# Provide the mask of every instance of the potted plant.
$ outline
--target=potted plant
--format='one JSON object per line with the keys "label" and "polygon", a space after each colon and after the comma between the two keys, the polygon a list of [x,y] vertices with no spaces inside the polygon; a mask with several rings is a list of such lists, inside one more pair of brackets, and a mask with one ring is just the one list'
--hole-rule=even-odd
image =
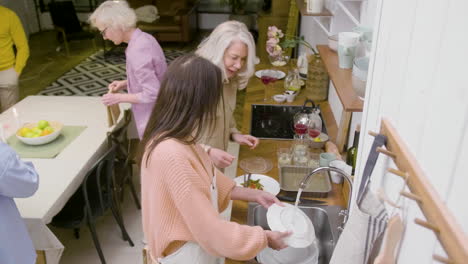
{"label": "potted plant", "polygon": [[[266,45],[266,49],[269,55],[270,61],[275,67],[275,63],[285,61],[284,64],[288,63],[284,55],[284,50],[290,48],[294,48],[298,45],[302,45],[308,48],[313,54],[303,54],[304,58],[303,60],[306,64],[307,69],[304,71],[307,72],[306,89],[306,96],[313,100],[322,101],[327,99],[328,93],[328,86],[329,82],[328,75],[320,55],[311,44],[306,41],[303,36],[285,36],[282,31],[275,26],[270,26],[267,33],[268,37]],[[286,38],[282,41],[280,40],[284,37]]]}
{"label": "potted plant", "polygon": [[245,6],[247,2],[247,0],[221,0],[222,3],[225,4],[229,5],[231,8],[231,12],[236,15],[244,15],[245,13]]}
{"label": "potted plant", "polygon": [[250,15],[246,14],[246,10],[245,8],[248,1],[249,0],[220,0],[222,4],[225,4],[230,6],[231,10],[231,14],[229,17],[230,20],[235,20],[245,23],[248,28],[252,28],[253,24],[253,22]]}

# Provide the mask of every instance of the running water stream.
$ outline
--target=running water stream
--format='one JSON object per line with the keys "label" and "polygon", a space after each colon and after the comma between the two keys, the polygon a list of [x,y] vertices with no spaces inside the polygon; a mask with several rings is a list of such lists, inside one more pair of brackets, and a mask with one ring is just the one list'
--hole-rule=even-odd
{"label": "running water stream", "polygon": [[298,191],[295,203],[295,208],[298,209],[298,205],[300,201],[300,197],[303,190],[301,187]]}

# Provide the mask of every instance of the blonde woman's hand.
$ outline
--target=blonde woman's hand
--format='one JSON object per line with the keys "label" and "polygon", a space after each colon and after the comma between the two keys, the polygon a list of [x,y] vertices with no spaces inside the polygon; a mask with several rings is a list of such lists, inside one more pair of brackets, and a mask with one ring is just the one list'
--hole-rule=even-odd
{"label": "blonde woman's hand", "polygon": [[120,81],[114,81],[108,85],[108,88],[109,92],[114,93],[124,89],[127,87],[127,80],[122,80]]}
{"label": "blonde woman's hand", "polygon": [[220,149],[214,148],[210,148],[208,152],[209,155],[215,166],[219,168],[225,168],[231,165],[235,158],[236,157]]}
{"label": "blonde woman's hand", "polygon": [[259,139],[253,136],[249,135],[242,134],[238,133],[235,133],[231,135],[231,136],[233,140],[234,141],[242,145],[247,145],[252,149],[256,148],[259,143]]}
{"label": "blonde woman's hand", "polygon": [[273,231],[265,231],[267,236],[268,243],[268,247],[269,247],[275,250],[279,250],[283,249],[287,247],[287,245],[284,241],[284,239],[292,234],[292,232],[290,231],[283,232]]}

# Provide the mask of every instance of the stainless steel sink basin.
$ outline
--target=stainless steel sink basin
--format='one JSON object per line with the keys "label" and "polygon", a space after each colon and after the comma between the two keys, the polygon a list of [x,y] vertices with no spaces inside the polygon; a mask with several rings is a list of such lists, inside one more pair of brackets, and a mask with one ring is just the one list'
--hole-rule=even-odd
{"label": "stainless steel sink basin", "polygon": [[[344,208],[337,206],[318,205],[314,206],[299,206],[302,211],[310,218],[314,226],[319,249],[319,257],[318,264],[324,264],[329,263],[335,244],[338,238],[338,228],[343,221],[343,217],[338,213]],[[269,230],[266,215],[267,209],[260,205],[255,203],[249,203],[248,212],[248,225],[255,226],[261,226],[264,230]]]}

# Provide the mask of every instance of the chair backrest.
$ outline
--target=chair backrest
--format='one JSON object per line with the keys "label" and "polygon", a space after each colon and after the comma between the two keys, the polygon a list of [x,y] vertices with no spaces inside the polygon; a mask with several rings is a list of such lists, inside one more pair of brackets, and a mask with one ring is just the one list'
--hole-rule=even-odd
{"label": "chair backrest", "polygon": [[111,205],[111,201],[113,193],[114,169],[114,165],[116,154],[116,146],[113,145],[96,161],[88,171],[82,184],[83,198],[84,196],[85,203],[88,203],[93,213],[92,217],[98,217],[95,212],[102,215]]}
{"label": "chair backrest", "polygon": [[86,224],[86,218],[88,214],[91,214],[93,218],[101,216],[108,209],[113,189],[112,190],[113,173],[116,149],[116,146],[113,146],[102,155],[90,168],[86,174],[80,188],[70,198],[64,207],[53,219],[51,223],[54,226],[65,228],[78,228]]}
{"label": "chair backrest", "polygon": [[54,26],[63,28],[67,34],[74,33],[82,31],[82,27],[78,18],[72,1],[63,1],[57,2],[55,1],[48,4],[52,21]]}
{"label": "chair backrest", "polygon": [[127,132],[132,119],[131,112],[130,108],[124,111],[123,116],[123,122],[117,124],[115,128],[110,132],[108,134],[108,143],[111,145],[117,145],[117,152],[118,158],[121,158],[121,155],[127,155],[128,153],[129,142],[128,141]]}

